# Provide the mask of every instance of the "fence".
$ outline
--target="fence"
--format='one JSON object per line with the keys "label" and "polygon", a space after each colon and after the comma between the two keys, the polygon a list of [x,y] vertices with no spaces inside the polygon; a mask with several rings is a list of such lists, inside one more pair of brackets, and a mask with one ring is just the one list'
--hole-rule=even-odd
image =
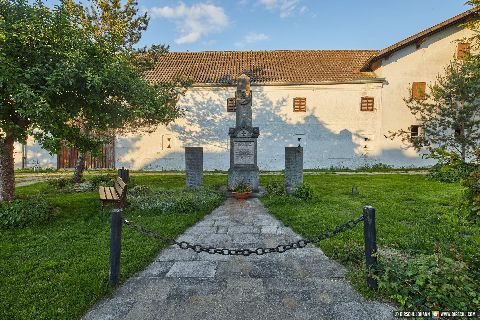
{"label": "fence", "polygon": [[363,220],[364,230],[364,239],[365,259],[367,270],[367,284],[372,290],[377,290],[377,282],[373,275],[374,275],[377,269],[377,259],[376,255],[377,249],[376,239],[375,208],[366,205],[363,209],[363,213],[359,218],[348,221],[338,226],[311,239],[303,239],[287,244],[280,244],[276,247],[260,248],[252,249],[248,248],[242,249],[218,248],[197,244],[193,244],[186,241],[179,242],[174,239],[165,237],[141,226],[131,221],[123,219],[123,214],[122,209],[114,209],[112,213],[110,247],[110,283],[115,285],[119,282],[120,268],[121,240],[122,226],[124,224],[141,233],[166,243],[179,246],[182,249],[187,250],[191,249],[197,253],[205,252],[210,254],[231,255],[239,255],[248,256],[253,254],[260,255],[275,253],[282,253],[294,249],[298,249],[306,247],[310,243],[315,243],[330,238],[354,228]]}

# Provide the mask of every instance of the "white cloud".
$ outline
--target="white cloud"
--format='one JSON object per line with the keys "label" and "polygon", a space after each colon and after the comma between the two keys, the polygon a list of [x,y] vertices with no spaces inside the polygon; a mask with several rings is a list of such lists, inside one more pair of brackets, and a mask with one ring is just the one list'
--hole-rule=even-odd
{"label": "white cloud", "polygon": [[152,19],[159,18],[166,18],[174,21],[180,36],[174,41],[178,44],[182,44],[196,42],[203,36],[212,33],[216,33],[220,32],[229,25],[228,17],[225,13],[223,8],[212,4],[204,3],[195,4],[191,6],[187,6],[183,3],[181,3],[175,7],[164,6],[166,7],[153,7],[148,10]]}
{"label": "white cloud", "polygon": [[240,41],[235,43],[235,46],[240,47],[244,47],[248,44],[256,43],[257,42],[264,41],[269,39],[269,37],[263,33],[262,33],[251,32],[244,36],[244,38]]}
{"label": "white cloud", "polygon": [[[293,14],[297,9],[300,2],[300,0],[259,0],[259,3],[269,10],[279,10],[280,12],[280,17],[283,18],[287,17]],[[302,14],[307,9],[304,5],[303,8],[302,6],[299,10]]]}

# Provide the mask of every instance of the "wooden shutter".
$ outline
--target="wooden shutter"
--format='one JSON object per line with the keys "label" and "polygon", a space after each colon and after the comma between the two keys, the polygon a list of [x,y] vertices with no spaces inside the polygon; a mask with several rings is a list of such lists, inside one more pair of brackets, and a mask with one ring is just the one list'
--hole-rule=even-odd
{"label": "wooden shutter", "polygon": [[426,82],[413,82],[412,87],[412,98],[416,100],[420,100],[425,99],[426,86]]}
{"label": "wooden shutter", "polygon": [[374,111],[374,98],[372,97],[362,97],[361,100],[361,106],[360,110],[363,111]]}
{"label": "wooden shutter", "polygon": [[457,48],[457,59],[461,60],[465,59],[466,56],[470,54],[470,44],[468,43],[458,43]]}
{"label": "wooden shutter", "polygon": [[306,112],[306,98],[304,97],[297,97],[293,99],[293,112]]}
{"label": "wooden shutter", "polygon": [[228,98],[227,101],[227,112],[236,112],[236,98],[232,97],[233,98]]}

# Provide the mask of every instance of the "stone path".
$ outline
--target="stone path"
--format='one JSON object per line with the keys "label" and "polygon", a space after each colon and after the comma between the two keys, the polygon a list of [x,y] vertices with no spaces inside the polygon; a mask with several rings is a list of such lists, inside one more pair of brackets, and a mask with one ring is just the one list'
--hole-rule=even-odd
{"label": "stone path", "polygon": [[[320,249],[309,246],[303,249],[291,250],[281,254],[268,254],[261,256],[229,256],[213,255],[203,252],[198,254],[190,250],[186,251],[173,247],[166,249],[143,271],[128,280],[114,293],[113,297],[99,303],[85,315],[84,319],[251,319],[390,319],[393,315],[391,306],[382,303],[365,301],[344,278],[346,271],[344,267],[326,257]],[[213,246],[242,247],[256,248],[260,246],[272,246],[289,242],[300,237],[268,214],[258,198],[240,202],[230,199],[204,219],[188,230],[179,239]]]}

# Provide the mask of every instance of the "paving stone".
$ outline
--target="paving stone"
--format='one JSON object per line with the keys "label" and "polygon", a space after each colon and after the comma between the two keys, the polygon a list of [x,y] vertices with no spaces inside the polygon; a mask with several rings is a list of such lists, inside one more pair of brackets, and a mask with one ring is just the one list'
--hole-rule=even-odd
{"label": "paving stone", "polygon": [[171,247],[163,251],[156,259],[158,261],[190,261],[197,260],[198,258],[197,254],[192,250],[186,250],[178,248],[178,246],[174,246],[176,247]]}
{"label": "paving stone", "polygon": [[260,228],[256,226],[232,226],[234,227],[229,227],[228,230],[227,234],[239,234],[243,235],[248,234],[259,234],[260,232]]}
{"label": "paving stone", "polygon": [[209,278],[214,277],[217,265],[215,262],[209,261],[181,261],[173,263],[174,264],[166,275],[166,277],[188,277]]}
{"label": "paving stone", "polygon": [[278,229],[278,226],[266,225],[267,226],[262,226],[261,231],[262,234],[276,234]]}

